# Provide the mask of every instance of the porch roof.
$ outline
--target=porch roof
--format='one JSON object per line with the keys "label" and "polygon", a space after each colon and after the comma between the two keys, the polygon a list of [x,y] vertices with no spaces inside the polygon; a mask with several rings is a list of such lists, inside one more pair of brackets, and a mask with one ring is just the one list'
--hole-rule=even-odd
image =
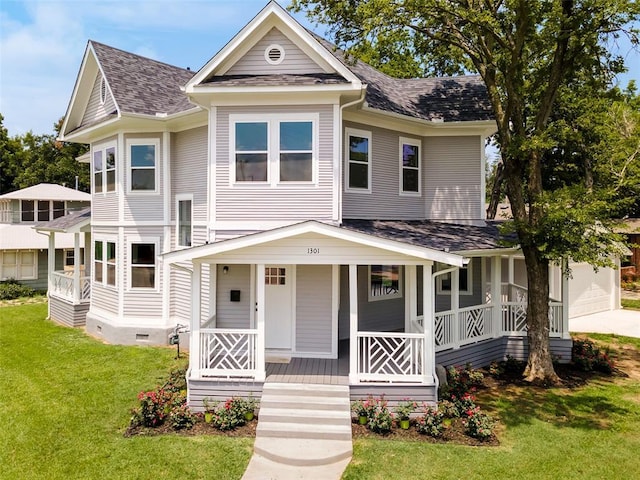
{"label": "porch roof", "polygon": [[[385,251],[427,261],[434,261],[458,267],[462,267],[466,262],[463,256],[440,249],[434,249],[425,245],[413,244],[394,238],[387,238],[370,233],[323,223],[311,220],[283,227],[208,244],[170,252],[166,252],[161,255],[168,263],[176,263],[201,259],[231,252],[239,249],[267,244],[271,242],[307,234],[318,234],[328,238],[341,240],[368,247],[372,247]],[[328,262],[332,258],[327,258]]]}
{"label": "porch roof", "polygon": [[51,232],[73,233],[89,231],[91,216],[91,208],[89,207],[84,208],[84,209],[72,212],[66,215],[50,221],[40,223],[35,226],[36,231]]}
{"label": "porch roof", "polygon": [[352,219],[343,221],[342,228],[367,234],[382,238],[395,240],[404,243],[447,252],[455,252],[459,253],[498,250],[502,250],[515,244],[516,236],[507,236],[500,233],[499,222],[485,222],[485,225],[470,225],[449,223],[427,220],[373,220]]}

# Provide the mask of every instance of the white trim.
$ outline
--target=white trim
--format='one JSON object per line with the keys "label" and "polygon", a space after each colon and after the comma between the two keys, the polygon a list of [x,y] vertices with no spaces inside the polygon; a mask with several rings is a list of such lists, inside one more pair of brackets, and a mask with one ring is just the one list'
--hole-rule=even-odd
{"label": "white trim", "polygon": [[[285,49],[281,45],[277,44],[271,44],[265,49],[264,54],[264,58],[267,63],[271,65],[277,65],[281,64],[284,60],[286,55]],[[278,59],[274,60],[270,57],[270,52],[273,50],[277,50],[279,53]]]}
{"label": "white trim", "polygon": [[[131,235],[127,237],[126,243],[127,253],[127,291],[132,292],[160,292],[160,269],[158,252],[160,252],[160,237],[156,236],[137,236]],[[154,287],[132,287],[133,268],[136,268],[133,263],[133,255],[132,248],[133,244],[154,244]],[[152,266],[150,265],[144,265],[145,268]]]}
{"label": "white trim", "polygon": [[[114,290],[118,290],[119,283],[119,272],[122,262],[118,260],[121,258],[119,237],[115,235],[103,234],[97,233],[92,237],[91,252],[91,277],[92,285],[95,284],[107,289]],[[107,244],[112,242],[115,246],[115,272],[114,285],[107,283],[108,273],[107,264]],[[95,244],[98,242],[102,243],[102,259],[96,260],[95,255]],[[96,261],[99,261],[101,265],[102,281],[96,280],[96,273],[97,269],[95,267]]]}
{"label": "white trim", "polygon": [[480,173],[480,185],[479,218],[485,221],[486,217],[485,201],[486,197],[486,173],[487,159],[485,143],[486,141],[486,136],[481,134],[480,141],[480,154],[481,158]]}
{"label": "white trim", "polygon": [[[344,172],[345,183],[344,190],[347,192],[356,193],[371,194],[372,190],[372,132],[348,127],[345,128],[344,144],[345,174]],[[350,158],[349,140],[350,136],[355,136],[367,139],[367,163],[366,161],[368,178],[367,183],[367,188],[359,188],[350,186],[349,166],[352,161]],[[363,162],[355,161],[354,163],[362,165],[366,163]]]}
{"label": "white trim", "polygon": [[[118,193],[118,177],[119,173],[118,163],[119,150],[116,140],[111,139],[107,141],[94,144],[91,145],[90,152],[90,173],[91,177],[90,182],[91,194],[104,196]],[[109,171],[114,170],[114,190],[107,190],[107,150],[112,148],[114,149],[114,168]],[[102,156],[102,169],[100,170],[102,182],[101,188],[102,188],[101,192],[96,192],[95,181],[95,176],[98,172],[95,171],[95,162],[94,157],[97,152],[101,152]]]}
{"label": "white trim", "polygon": [[[423,161],[422,140],[399,136],[399,194],[402,196],[422,197],[422,167]],[[405,167],[403,164],[403,149],[404,145],[414,146],[418,147],[418,167]],[[405,168],[412,170],[417,170],[418,174],[418,192],[404,190],[404,177],[403,173]]]}
{"label": "white trim", "polygon": [[171,199],[172,193],[171,170],[171,157],[170,153],[171,149],[171,136],[169,132],[166,131],[162,133],[162,154],[159,156],[163,159],[161,164],[162,172],[162,190],[164,194],[163,202],[164,210],[164,222],[167,223],[171,222]]}
{"label": "white trim", "polygon": [[332,174],[333,178],[332,199],[332,220],[341,224],[342,218],[341,206],[342,194],[342,189],[341,185],[342,175],[342,159],[340,154],[342,150],[341,145],[341,135],[342,131],[341,122],[341,110],[339,104],[333,104],[333,134],[332,138],[333,144],[333,153]]}
{"label": "white trim", "polygon": [[[267,187],[290,188],[298,186],[318,186],[319,156],[319,126],[320,120],[318,111],[307,113],[289,113],[229,114],[229,177],[230,187],[237,188],[263,188]],[[310,122],[312,129],[312,177],[310,181],[280,181],[280,125],[286,122]],[[235,126],[241,123],[267,123],[267,164],[266,181],[236,181],[236,147]],[[261,151],[242,151],[242,153],[266,153]]]}
{"label": "white trim", "polygon": [[380,238],[375,236],[311,220],[272,230],[260,232],[179,251],[164,253],[163,257],[170,263],[174,263],[202,258],[236,250],[240,248],[262,244],[277,240],[307,233],[316,233],[330,237],[386,250],[404,255],[416,257],[416,259],[430,260],[461,267],[467,261],[461,256],[456,254],[408,244],[394,240]]}
{"label": "white trim", "polygon": [[[162,157],[160,153],[160,138],[127,138],[125,143],[126,147],[125,156],[126,154],[126,193],[133,196],[160,195],[159,174],[159,170]],[[132,169],[151,170],[151,167],[132,167],[132,161],[131,148],[134,146],[154,146],[154,166],[152,167],[154,171],[154,189],[132,190]]]}
{"label": "white trim", "polygon": [[[209,112],[208,132],[207,153],[207,163],[209,170],[207,177],[207,218],[211,225],[215,225],[217,214],[217,198],[216,194],[217,190],[216,186],[217,178],[217,106],[211,106]],[[207,235],[208,240],[211,242],[210,233],[208,230]]]}
{"label": "white trim", "polygon": [[[187,248],[193,246],[193,239],[194,225],[193,216],[194,194],[175,194],[175,244],[174,249],[180,249]],[[191,202],[190,209],[191,213],[189,221],[190,223],[190,245],[181,245],[180,242],[180,202],[187,201]]]}
{"label": "white trim", "polygon": [[403,280],[404,270],[402,265],[388,265],[382,264],[383,267],[398,267],[398,292],[391,294],[386,294],[378,296],[372,296],[371,269],[372,265],[368,265],[367,290],[368,298],[368,302],[371,302],[402,298],[404,294],[403,289]]}
{"label": "white trim", "polygon": [[336,359],[338,358],[338,345],[339,339],[338,339],[340,299],[340,266],[333,263],[332,268],[332,322],[331,345],[331,358]]}

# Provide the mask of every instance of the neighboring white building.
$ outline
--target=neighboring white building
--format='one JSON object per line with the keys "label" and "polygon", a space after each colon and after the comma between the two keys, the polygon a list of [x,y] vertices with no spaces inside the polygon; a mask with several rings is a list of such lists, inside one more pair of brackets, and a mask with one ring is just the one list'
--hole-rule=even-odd
{"label": "neighboring white building", "polygon": [[[91,195],[80,191],[53,184],[42,183],[37,185],[12,192],[0,196],[0,281],[12,279],[37,290],[47,290],[47,270],[48,266],[47,253],[49,245],[47,236],[36,232],[33,227],[38,224],[59,218],[71,212],[90,206]],[[74,263],[74,240],[72,235],[61,235],[55,253],[56,270],[72,270]]]}
{"label": "neighboring white building", "polygon": [[[258,393],[278,368],[271,360],[292,359],[290,364],[324,369],[347,380],[353,398],[375,392],[434,401],[437,389],[435,363],[481,365],[508,355],[526,356],[526,285],[516,283],[518,248],[504,247],[496,223],[484,221],[485,140],[496,128],[482,80],[475,76],[402,80],[391,78],[361,62],[345,62],[341,52],[303,27],[272,1],[197,73],[174,67],[92,41],[88,43],[61,132],[63,141],[89,143],[92,180],[90,307],[86,317],[87,331],[110,342],[129,344],[165,344],[176,323],[190,326],[189,402],[196,407],[204,396],[227,396],[230,391]],[[560,279],[550,306],[550,332],[553,351],[568,360],[572,343],[567,329],[569,292],[566,279]],[[88,226],[80,219],[59,230],[81,232]],[[81,276],[76,274],[72,294],[78,300]]]}

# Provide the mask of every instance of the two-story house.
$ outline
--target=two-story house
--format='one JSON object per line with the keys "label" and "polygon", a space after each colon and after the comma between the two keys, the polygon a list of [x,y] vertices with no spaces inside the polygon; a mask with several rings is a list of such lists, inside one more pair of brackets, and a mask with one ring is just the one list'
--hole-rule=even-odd
{"label": "two-story house", "polygon": [[[517,248],[503,246],[496,224],[484,221],[485,139],[496,130],[485,89],[478,76],[396,80],[363,63],[347,61],[341,52],[300,25],[274,1],[270,3],[197,73],[89,41],[60,135],[65,141],[90,143],[92,182],[91,244],[91,303],[86,319],[87,331],[111,342],[164,344],[176,324],[190,325],[189,402],[197,406],[203,397],[228,396],[229,391],[259,394],[263,383],[291,375],[312,381],[349,384],[353,398],[373,391],[390,395],[398,388],[415,398],[433,402],[437,391],[436,364],[483,363],[507,355],[526,356],[526,281]],[[553,275],[550,329],[553,350],[567,361],[572,344],[567,329],[567,279]]]}
{"label": "two-story house", "polygon": [[[48,274],[49,262],[48,253],[49,243],[47,236],[37,233],[33,228],[38,224],[60,218],[66,215],[89,207],[91,196],[86,193],[55,184],[42,183],[37,185],[0,195],[0,281],[15,280],[36,290],[46,291],[48,287]],[[60,235],[52,259],[54,270],[63,276],[73,270],[76,254],[73,235]],[[84,243],[80,243],[79,248],[80,265],[84,265]]]}

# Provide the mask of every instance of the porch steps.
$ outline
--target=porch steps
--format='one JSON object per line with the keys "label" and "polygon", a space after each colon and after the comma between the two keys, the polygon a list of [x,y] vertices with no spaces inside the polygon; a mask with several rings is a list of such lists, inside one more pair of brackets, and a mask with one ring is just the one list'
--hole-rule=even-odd
{"label": "porch steps", "polygon": [[[331,466],[344,469],[350,458],[352,453],[350,404],[348,386],[301,384],[265,383],[260,404],[259,419],[254,447],[254,457],[256,461],[291,467],[308,467]],[[243,478],[254,478],[247,475]]]}

